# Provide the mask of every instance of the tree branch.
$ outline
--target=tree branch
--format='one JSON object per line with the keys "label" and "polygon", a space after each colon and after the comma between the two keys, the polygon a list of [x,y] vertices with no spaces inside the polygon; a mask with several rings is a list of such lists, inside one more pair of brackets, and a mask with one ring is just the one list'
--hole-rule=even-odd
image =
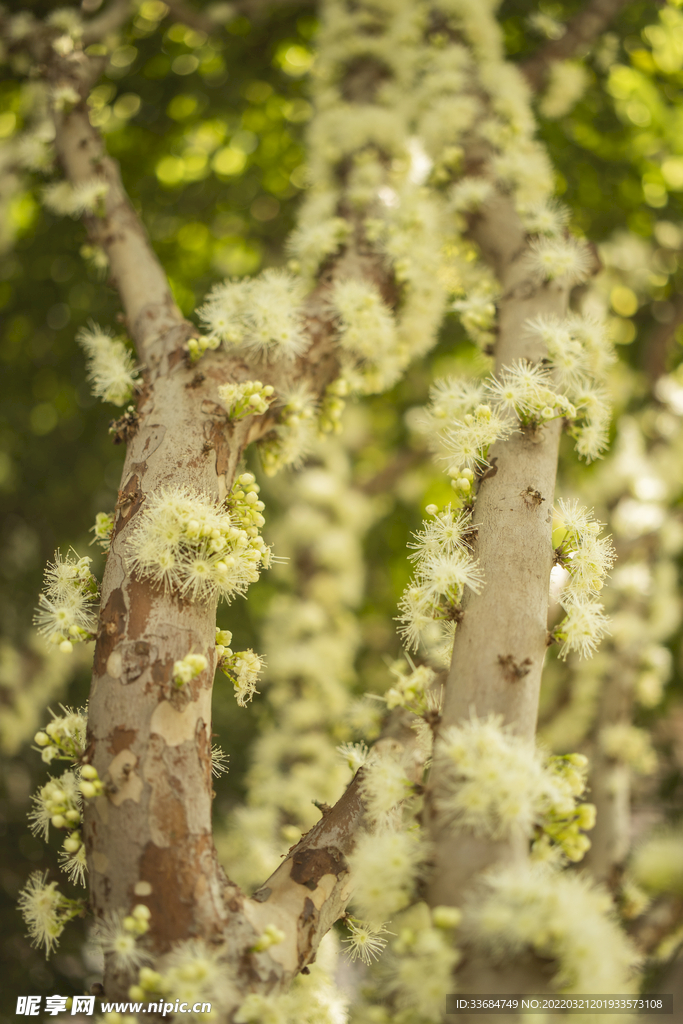
{"label": "tree branch", "polygon": [[185,335],[194,329],[185,321],[172,296],[167,278],[152,248],[147,235],[123,188],[117,164],[107,154],[100,135],[90,123],[85,99],[93,76],[93,66],[85,55],[77,53],[68,60],[55,61],[51,69],[52,83],[70,83],[83,98],[70,112],[55,112],[56,148],[66,176],[74,187],[99,179],[107,183],[103,216],[89,215],[84,218],[92,242],[104,250],[109,261],[112,284],[120,294],[129,330],[138,347],[140,359],[147,363],[160,358],[161,352],[152,352],[153,342],[171,330],[185,324]]}
{"label": "tree branch", "polygon": [[521,64],[520,68],[529,83],[534,89],[539,90],[543,87],[551,66],[555,62],[582,55],[630,0],[589,0],[588,4],[567,23],[566,30],[560,39],[548,41],[533,55]]}
{"label": "tree branch", "polygon": [[[546,649],[549,578],[552,565],[551,520],[561,425],[557,420],[537,430],[521,430],[493,446],[489,458],[491,468],[482,479],[473,514],[479,530],[473,547],[487,582],[479,595],[467,590],[463,606],[464,616],[456,631],[441,727],[462,723],[473,715],[482,718],[498,714],[521,736],[534,741],[542,670]],[[498,194],[472,223],[471,234],[499,278],[503,293],[499,306],[499,333],[496,348],[496,372],[518,360],[540,361],[545,355],[541,342],[524,327],[531,316],[565,316],[568,303],[568,288],[557,283],[542,283],[529,272],[526,235],[510,199]],[[515,840],[497,842],[449,833],[433,818],[436,840],[436,867],[430,901],[459,905],[472,877],[490,863],[524,857],[526,842]],[[525,675],[512,679],[504,665],[510,660],[526,667]],[[434,791],[438,796],[440,779],[434,778]]]}

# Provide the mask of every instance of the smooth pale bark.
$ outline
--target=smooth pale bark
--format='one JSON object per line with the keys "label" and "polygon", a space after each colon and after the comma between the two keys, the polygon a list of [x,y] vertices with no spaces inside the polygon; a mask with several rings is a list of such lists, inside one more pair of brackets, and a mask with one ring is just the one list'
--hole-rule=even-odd
{"label": "smooth pale bark", "polygon": [[[556,420],[537,430],[521,430],[493,446],[489,456],[490,467],[480,482],[472,519],[478,530],[473,550],[484,572],[485,584],[479,595],[467,590],[463,606],[464,616],[456,629],[453,656],[446,689],[441,729],[477,717],[499,716],[514,732],[532,742],[535,734],[542,668],[547,647],[547,620],[550,571],[552,567],[552,513],[561,423]],[[496,345],[496,372],[522,358],[536,363],[546,355],[539,341],[525,326],[528,319],[541,315],[565,315],[569,296],[566,285],[540,281],[532,270],[524,231],[510,201],[500,196],[488,204],[470,231],[499,278],[503,293],[499,305],[499,333]],[[489,864],[525,858],[527,844],[520,836],[496,842],[461,831],[456,833],[442,828],[432,809],[432,830],[436,856],[429,900],[434,904],[460,904],[476,875]],[[433,793],[438,802],[440,781],[436,772],[432,780]]]}

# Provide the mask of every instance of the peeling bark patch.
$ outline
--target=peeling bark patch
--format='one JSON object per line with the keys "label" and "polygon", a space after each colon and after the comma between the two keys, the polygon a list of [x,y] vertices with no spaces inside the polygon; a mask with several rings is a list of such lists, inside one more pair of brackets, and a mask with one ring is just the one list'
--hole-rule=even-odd
{"label": "peeling bark patch", "polygon": [[124,630],[126,614],[126,607],[122,590],[118,588],[113,590],[105,606],[100,615],[100,627],[96,644],[94,663],[94,673],[96,677],[104,675],[106,671],[107,662]]}
{"label": "peeling bark patch", "polygon": [[164,439],[167,429],[163,424],[150,424],[146,429],[148,433],[140,455],[146,459],[158,450]]}
{"label": "peeling bark patch", "polygon": [[498,655],[498,662],[503,670],[503,674],[507,681],[512,683],[517,682],[529,674],[532,664],[532,660],[528,657],[519,663],[515,661],[512,655],[505,655],[507,656]]}
{"label": "peeling bark patch", "polygon": [[299,919],[302,924],[307,924],[316,918],[316,908],[311,899],[307,897],[304,902],[304,907]]}
{"label": "peeling bark patch", "polygon": [[271,888],[267,886],[263,888],[258,890],[253,894],[251,898],[256,901],[261,903],[266,902],[270,896],[272,892]]}
{"label": "peeling bark patch", "polygon": [[131,517],[137,512],[144,499],[140,489],[140,481],[137,474],[133,474],[118,493],[118,499],[116,504],[116,508],[120,513],[116,522],[114,530],[113,537],[116,537],[126,524]]}
{"label": "peeling bark patch", "polygon": [[485,474],[481,477],[481,481],[492,478],[496,476],[498,471],[497,462],[497,457],[493,457],[490,461],[490,467]]}
{"label": "peeling bark patch", "polygon": [[201,857],[201,850],[185,843],[180,849],[175,847],[161,848],[150,842],[146,846],[139,865],[140,879],[150,885],[152,892],[146,900],[151,912],[151,930],[159,946],[164,950],[169,948],[173,942],[185,938],[192,933],[194,900],[193,895],[196,879],[197,867]]}
{"label": "peeling bark patch", "polygon": [[174,660],[172,656],[163,661],[157,660],[153,663],[151,672],[153,681],[160,687],[164,686],[170,681]]}
{"label": "peeling bark patch", "polygon": [[313,946],[318,919],[318,912],[312,900],[307,897],[304,902],[303,910],[299,916],[297,932],[297,952],[299,966],[311,962],[315,959]]}
{"label": "peeling bark patch", "polygon": [[111,802],[118,808],[127,798],[139,803],[143,787],[143,781],[134,770],[138,760],[135,754],[129,749],[124,749],[118,753],[109,766],[108,774],[113,791],[110,796]]}
{"label": "peeling bark patch", "polygon": [[172,848],[174,844],[181,843],[189,837],[189,830],[183,801],[167,789],[165,792],[155,793],[150,805],[150,828],[159,848]]}
{"label": "peeling bark patch", "polygon": [[143,635],[146,629],[153,604],[153,592],[151,584],[147,581],[140,580],[133,575],[129,580],[127,592],[129,600],[129,621],[128,636],[130,640],[134,640]]}
{"label": "peeling bark patch", "polygon": [[207,432],[208,437],[216,454],[216,472],[218,476],[224,475],[228,470],[230,463],[230,448],[226,434],[226,430],[225,423],[219,423],[213,422]]}
{"label": "peeling bark patch", "polygon": [[545,500],[538,490],[529,485],[525,490],[519,493],[528,509],[540,506]]}
{"label": "peeling bark patch", "polygon": [[153,712],[150,724],[150,732],[160,735],[168,746],[178,746],[184,743],[195,739],[198,723],[208,721],[210,714],[210,693],[207,689],[200,695],[200,699],[187,705],[181,713],[168,701],[162,701]]}
{"label": "peeling bark patch", "polygon": [[137,729],[125,729],[119,726],[115,730],[110,740],[109,747],[110,752],[115,755],[132,745],[137,735]]}
{"label": "peeling bark patch", "polygon": [[321,879],[325,875],[337,876],[347,869],[345,859],[336,849],[324,849],[300,850],[292,855],[291,877],[293,881],[305,886],[312,891],[316,889]]}

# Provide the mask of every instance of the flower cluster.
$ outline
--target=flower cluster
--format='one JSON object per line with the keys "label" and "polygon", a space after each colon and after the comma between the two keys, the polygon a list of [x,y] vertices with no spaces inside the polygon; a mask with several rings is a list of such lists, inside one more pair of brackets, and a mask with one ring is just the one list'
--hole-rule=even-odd
{"label": "flower cluster", "polygon": [[577,812],[576,799],[585,789],[585,759],[578,755],[548,759],[532,745],[502,728],[498,719],[492,718],[486,721],[474,719],[444,731],[435,745],[434,762],[441,781],[435,804],[447,825],[455,829],[467,829],[476,834],[499,838],[519,829],[530,838],[537,827],[541,833],[538,856],[552,844],[572,860],[580,860],[590,844],[585,836],[579,836],[579,828],[593,827],[595,810]]}
{"label": "flower cluster", "polygon": [[153,580],[157,585],[176,591],[189,600],[204,601],[221,597],[229,600],[236,594],[243,594],[250,583],[258,580],[260,567],[270,565],[270,551],[257,531],[264,521],[255,483],[252,474],[243,474],[237,481],[226,503],[218,504],[202,494],[184,486],[164,489],[150,496],[138,516],[129,542],[130,564],[139,575]]}
{"label": "flower cluster", "polygon": [[91,544],[96,543],[105,551],[109,549],[114,528],[114,515],[101,512],[96,514],[95,524],[90,530],[95,534]]}
{"label": "flower cluster", "polygon": [[381,830],[362,835],[348,859],[353,885],[353,905],[358,910],[360,918],[372,928],[380,928],[394,914],[410,902],[423,854],[416,835],[405,831]]}
{"label": "flower cluster", "polygon": [[123,342],[92,322],[87,328],[83,328],[78,332],[77,341],[84,350],[88,360],[88,375],[94,395],[117,406],[123,406],[129,401],[138,384],[138,372],[135,368],[133,355]]}
{"label": "flower cluster", "polygon": [[99,598],[98,584],[89,567],[92,560],[88,556],[80,557],[73,550],[64,559],[57,549],[54,562],[48,564],[44,574],[44,590],[39,597],[39,607],[36,611],[34,621],[39,633],[65,653],[71,652],[73,643],[94,639],[97,624],[96,605]]}
{"label": "flower cluster", "polygon": [[409,649],[416,649],[421,641],[433,634],[435,621],[444,624],[458,620],[460,605],[465,586],[478,593],[483,583],[482,573],[469,548],[468,538],[472,530],[469,513],[455,511],[450,504],[440,511],[436,506],[429,506],[427,512],[434,518],[415,537],[415,575],[403,594],[399,606],[399,630]]}
{"label": "flower cluster", "polygon": [[52,720],[41,730],[35,734],[34,741],[41,752],[42,761],[49,764],[54,760],[79,761],[85,751],[87,719],[85,709],[75,711],[67,707],[60,705],[64,715],[55,715],[52,711]]}
{"label": "flower cluster", "polygon": [[396,379],[401,366],[393,364],[392,354],[396,352],[395,324],[391,311],[384,302],[375,285],[357,278],[347,278],[336,282],[332,293],[331,302],[337,318],[340,346],[358,360],[363,389],[369,392],[383,390]]}
{"label": "flower cluster", "polygon": [[58,829],[74,829],[80,825],[82,813],[82,802],[78,776],[72,771],[67,771],[58,779],[50,777],[48,782],[32,796],[33,807],[29,814],[30,827],[32,832],[47,841],[50,825]]}
{"label": "flower cluster", "polygon": [[218,744],[212,744],[211,751],[211,773],[214,778],[218,778],[229,770],[229,757]]}
{"label": "flower cluster", "polygon": [[[198,1013],[193,1015],[195,1019],[201,1020],[227,1009],[227,1005],[234,993],[228,961],[221,959],[222,949],[208,946],[198,939],[190,939],[175,946],[156,970],[146,965],[140,967],[137,984],[131,986],[128,994],[130,999],[137,1001],[180,1001],[192,1005],[205,1002],[211,1004],[212,1010],[210,1015]],[[138,945],[133,956],[137,959],[129,965],[136,968],[148,958]]]}
{"label": "flower cluster", "polygon": [[240,345],[248,352],[265,359],[274,358],[292,359],[305,351],[309,344],[302,309],[306,289],[303,281],[286,271],[270,269],[264,272],[259,278],[230,281],[214,287],[198,313],[209,332],[209,348],[221,343]]}
{"label": "flower cluster", "polygon": [[400,756],[390,750],[384,750],[379,754],[374,754],[364,767],[360,787],[368,820],[374,824],[386,821],[389,814],[411,794],[413,787]]}
{"label": "flower cluster", "polygon": [[460,954],[453,946],[448,928],[439,927],[435,921],[430,922],[424,904],[419,904],[407,911],[391,950],[396,957],[395,970],[389,983],[389,987],[398,1008],[408,1018],[436,1024],[443,1019],[443,1009],[446,995],[453,989],[453,971],[460,958]]}
{"label": "flower cluster", "polygon": [[629,765],[635,773],[649,775],[654,773],[657,767],[657,757],[648,733],[644,730],[628,723],[616,723],[605,727],[600,731],[599,738],[600,746],[607,756]]}
{"label": "flower cluster", "polygon": [[321,433],[340,433],[342,428],[341,419],[346,405],[345,398],[349,392],[348,382],[343,377],[339,377],[326,388],[321,403],[318,420],[319,429]]}
{"label": "flower cluster", "polygon": [[70,216],[75,218],[85,214],[95,214],[100,215],[104,213],[104,202],[110,186],[104,179],[93,178],[73,186],[65,180],[48,185],[43,189],[42,198],[44,206],[57,216]]}
{"label": "flower cluster", "polygon": [[284,932],[271,922],[265,928],[254,944],[251,948],[250,952],[263,952],[275,945],[282,943],[286,937]]}
{"label": "flower cluster", "polygon": [[409,671],[409,667],[406,662],[400,661],[391,666],[390,670],[395,679],[394,684],[385,692],[384,697],[388,710],[392,710],[397,707],[402,707],[417,715],[422,715],[432,709],[432,703],[430,699],[430,692],[436,680],[436,673],[425,664]]}
{"label": "flower cluster", "polygon": [[543,809],[541,819],[537,827],[537,836],[532,847],[533,860],[548,860],[578,862],[583,858],[592,843],[584,833],[594,827],[596,819],[596,806],[587,802],[576,803],[586,791],[587,757],[578,753],[548,757],[546,768],[554,784],[548,801]]}
{"label": "flower cluster", "polygon": [[201,336],[188,338],[186,345],[187,356],[190,364],[193,365],[208,351],[218,350],[221,342],[219,337],[215,336]]}
{"label": "flower cluster", "polygon": [[250,649],[234,653],[227,647],[218,661],[218,667],[230,680],[233,684],[238,705],[244,708],[257,692],[256,687],[265,660]]}
{"label": "flower cluster", "polygon": [[270,385],[264,385],[259,381],[249,381],[241,383],[230,383],[219,386],[218,391],[219,396],[226,406],[229,418],[235,422],[250,415],[259,415],[267,411],[270,404],[274,399],[274,387]]}
{"label": "flower cluster", "polygon": [[544,343],[555,378],[570,406],[564,414],[565,418],[572,421],[569,430],[575,439],[577,453],[589,462],[599,457],[607,446],[611,411],[607,395],[603,387],[606,374],[615,357],[604,323],[592,317],[572,314],[564,318],[542,316],[526,322],[527,329]]}
{"label": "flower cluster", "polygon": [[115,968],[122,971],[131,971],[152,960],[150,954],[141,946],[138,939],[149,931],[151,914],[149,908],[143,904],[137,904],[128,916],[112,911],[99,925],[96,936],[103,953],[110,958]]}
{"label": "flower cluster", "polygon": [[590,249],[585,241],[572,237],[541,237],[530,245],[529,260],[533,270],[541,280],[556,281],[569,287],[584,281],[590,274],[592,267]]}
{"label": "flower cluster", "polygon": [[540,113],[545,117],[551,119],[557,119],[568,113],[581,98],[590,83],[590,77],[588,71],[581,63],[565,60],[553,61],[549,69],[549,79],[547,88],[541,100],[539,107]]}
{"label": "flower cluster", "polygon": [[448,462],[447,472],[455,482],[456,488],[467,493],[471,488],[471,483],[475,473],[480,473],[488,464],[489,449],[495,442],[508,436],[512,429],[508,421],[494,408],[486,404],[480,404],[472,413],[468,413],[459,421],[453,421],[444,432],[444,443],[447,453],[445,457]]}
{"label": "flower cluster", "polygon": [[44,946],[48,957],[57,944],[66,924],[74,918],[83,914],[84,908],[82,901],[69,899],[59,892],[56,882],[47,883],[47,873],[33,872],[26,886],[21,890],[18,901],[19,908],[28,929],[28,933],[33,946]]}
{"label": "flower cluster", "polygon": [[552,986],[564,992],[630,992],[633,988],[632,971],[638,960],[637,954],[613,917],[610,894],[593,886],[588,879],[577,874],[557,871],[546,865],[534,864],[523,867],[516,866],[487,873],[465,907],[464,930],[467,937],[496,961],[519,954],[529,948],[541,956],[555,961],[557,970]]}
{"label": "flower cluster", "polygon": [[663,830],[658,830],[636,849],[630,867],[632,873],[637,883],[651,894],[672,893],[683,894],[683,833],[679,830]]}
{"label": "flower cluster", "polygon": [[181,660],[174,662],[172,676],[174,685],[179,688],[189,683],[204,672],[208,666],[208,661],[205,655],[189,653]]}
{"label": "flower cluster", "polygon": [[304,383],[280,395],[280,406],[276,426],[257,443],[264,471],[267,476],[273,476],[282,468],[299,466],[312,447],[316,434],[317,403],[312,393]]}
{"label": "flower cluster", "polygon": [[486,382],[486,389],[501,412],[512,412],[517,416],[521,425],[525,427],[536,427],[543,423],[560,416],[572,418],[576,415],[576,410],[566,397],[554,390],[547,368],[521,360],[503,369],[498,378],[492,378]]}
{"label": "flower cluster", "polygon": [[602,588],[604,579],[615,560],[615,552],[609,537],[600,538],[602,524],[595,521],[591,512],[576,501],[560,500],[556,515],[559,527],[565,533],[556,549],[556,562],[568,570],[568,579],[560,603],[566,613],[565,617],[553,631],[553,638],[562,642],[560,657],[565,658],[572,651],[578,651],[582,657],[590,656],[604,635],[609,632],[609,621],[604,613],[603,606],[596,596]]}

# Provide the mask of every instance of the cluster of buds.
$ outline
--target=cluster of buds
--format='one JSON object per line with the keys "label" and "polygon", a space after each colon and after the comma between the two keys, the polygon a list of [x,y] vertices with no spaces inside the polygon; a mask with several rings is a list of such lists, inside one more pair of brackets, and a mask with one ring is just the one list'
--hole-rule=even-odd
{"label": "cluster of buds", "polygon": [[326,388],[322,401],[319,413],[318,422],[320,433],[340,433],[342,429],[341,418],[346,405],[345,398],[349,392],[348,382],[340,376]]}
{"label": "cluster of buds", "polygon": [[227,505],[236,517],[239,524],[246,532],[250,538],[257,538],[259,529],[265,525],[265,519],[262,513],[266,506],[258,497],[260,489],[252,473],[242,473],[234,483]]}
{"label": "cluster of buds", "polygon": [[399,660],[392,665],[390,670],[395,679],[394,684],[386,692],[384,696],[388,709],[392,710],[397,707],[402,707],[418,715],[423,715],[430,711],[433,703],[429,698],[429,692],[436,678],[436,673],[426,665],[420,666],[412,671],[408,671],[409,665],[403,660]]}
{"label": "cluster of buds", "polygon": [[251,948],[251,952],[263,952],[275,945],[282,943],[286,936],[284,932],[272,923],[267,926]]}
{"label": "cluster of buds", "polygon": [[151,914],[149,907],[144,904],[137,904],[133,909],[130,915],[124,917],[122,923],[123,929],[133,935],[138,936],[144,935],[149,929],[149,925]]}
{"label": "cluster of buds", "polygon": [[458,471],[459,475],[455,477],[451,477],[451,486],[459,495],[462,499],[466,501],[470,499],[472,493],[475,476],[472,470],[467,468]]}
{"label": "cluster of buds", "polygon": [[90,571],[91,558],[79,556],[73,551],[64,560],[58,550],[53,563],[49,563],[45,571],[45,587],[39,598],[39,605],[34,620],[39,632],[52,644],[57,646],[64,653],[71,653],[74,642],[94,639],[96,626],[95,604],[99,597],[99,589],[97,581]]}
{"label": "cluster of buds", "polygon": [[258,415],[266,412],[274,398],[274,387],[270,385],[263,385],[261,381],[249,381],[241,383],[232,383],[219,386],[218,391],[219,396],[226,406],[229,418],[233,421],[237,421],[251,415]]}
{"label": "cluster of buds", "polygon": [[233,684],[238,705],[244,707],[256,693],[256,684],[263,665],[263,658],[254,653],[251,649],[235,652],[228,646],[232,640],[232,633],[227,630],[222,630],[216,627],[216,644],[217,666],[230,680]]}
{"label": "cluster of buds", "polygon": [[48,723],[44,729],[37,732],[34,737],[34,741],[41,752],[41,757],[44,762],[49,764],[54,760],[67,760],[73,763],[81,758],[85,749],[87,720],[85,713],[61,706],[64,714],[59,716],[53,715],[52,721]]}
{"label": "cluster of buds", "polygon": [[214,350],[218,348],[220,344],[220,339],[216,337],[201,336],[197,338],[190,338],[187,343],[187,347],[188,359],[191,365],[196,364],[203,355],[209,350]]}
{"label": "cluster of buds", "polygon": [[549,757],[547,766],[558,784],[558,798],[546,808],[541,826],[541,833],[532,848],[534,858],[542,860],[549,856],[553,849],[560,849],[568,861],[579,862],[592,844],[584,832],[593,828],[596,820],[596,807],[592,804],[575,802],[585,792],[588,760],[583,754],[574,753],[566,755]]}
{"label": "cluster of buds", "polygon": [[51,779],[39,790],[37,799],[41,804],[49,818],[49,823],[56,829],[72,829],[80,824],[81,818],[81,808],[78,790],[72,785],[73,779],[73,773],[66,773],[62,779]]}
{"label": "cluster of buds", "polygon": [[174,685],[179,688],[189,683],[195,678],[199,676],[208,666],[208,661],[205,655],[189,653],[181,660],[174,663],[172,676]]}
{"label": "cluster of buds", "polygon": [[81,793],[85,799],[91,799],[104,794],[104,785],[100,779],[97,771],[93,765],[87,764],[81,768],[81,780],[79,788]]}
{"label": "cluster of buds", "polygon": [[164,979],[163,975],[149,967],[144,966],[140,968],[138,976],[138,983],[130,986],[128,993],[130,999],[139,1002],[143,1001],[146,1002],[151,1001],[151,997],[156,996],[163,995],[165,990]]}
{"label": "cluster of buds", "polygon": [[90,529],[95,534],[92,543],[96,543],[105,551],[109,550],[114,527],[114,515],[101,512],[96,514],[95,525]]}

